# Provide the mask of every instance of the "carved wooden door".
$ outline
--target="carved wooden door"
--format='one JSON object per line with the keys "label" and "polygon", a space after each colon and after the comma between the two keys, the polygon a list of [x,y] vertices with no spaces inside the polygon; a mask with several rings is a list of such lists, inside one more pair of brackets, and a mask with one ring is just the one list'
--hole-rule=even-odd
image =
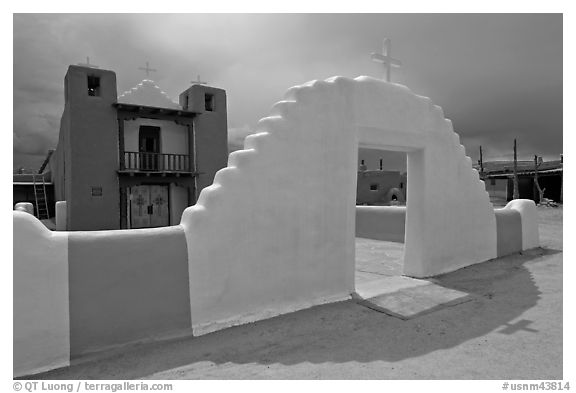
{"label": "carved wooden door", "polygon": [[168,186],[153,185],[131,186],[131,228],[141,228],[167,226],[169,225],[169,213]]}
{"label": "carved wooden door", "polygon": [[149,186],[136,186],[131,188],[131,207],[130,211],[131,217],[131,228],[142,228],[149,227],[150,225],[149,204],[150,206],[150,193]]}
{"label": "carved wooden door", "polygon": [[150,226],[154,227],[165,226],[169,226],[168,191],[168,186],[161,186],[151,185],[150,188],[150,203],[152,206],[150,218],[151,221]]}

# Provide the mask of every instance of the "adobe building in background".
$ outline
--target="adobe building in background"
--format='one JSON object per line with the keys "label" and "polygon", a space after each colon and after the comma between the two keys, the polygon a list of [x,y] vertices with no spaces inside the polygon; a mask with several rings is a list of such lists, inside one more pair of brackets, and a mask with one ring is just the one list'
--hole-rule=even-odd
{"label": "adobe building in background", "polygon": [[[494,162],[483,162],[483,172],[482,177],[484,181],[486,190],[489,194],[493,204],[504,204],[513,199],[513,171],[514,161],[492,161]],[[563,203],[563,161],[562,156],[560,160],[543,161],[540,165],[538,171],[538,181],[539,185],[544,191],[544,197],[558,203]],[[540,203],[540,195],[536,186],[534,179],[535,174],[534,161],[517,161],[517,168],[519,198],[523,199],[531,199],[536,203]],[[474,166],[480,171],[480,165]]]}
{"label": "adobe building in background", "polygon": [[49,162],[56,201],[66,201],[66,230],[103,230],[168,226],[179,224],[183,210],[190,205],[194,205],[201,190],[212,184],[216,172],[228,164],[226,94],[224,90],[199,84],[193,85],[180,94],[179,103],[175,103],[150,80],[146,79],[130,90],[118,96],[115,72],[86,66],[70,66],[65,77],[65,106],[61,121],[58,145]]}
{"label": "adobe building in background", "polygon": [[360,148],[358,154],[358,161],[356,205],[405,205],[407,196],[407,185],[406,156],[402,157],[403,161],[404,170],[398,169],[402,167],[397,161],[392,167],[384,168],[384,162],[383,157],[388,157],[387,161],[389,162],[390,156],[397,153],[386,151],[378,151],[376,156],[370,149],[364,149]]}

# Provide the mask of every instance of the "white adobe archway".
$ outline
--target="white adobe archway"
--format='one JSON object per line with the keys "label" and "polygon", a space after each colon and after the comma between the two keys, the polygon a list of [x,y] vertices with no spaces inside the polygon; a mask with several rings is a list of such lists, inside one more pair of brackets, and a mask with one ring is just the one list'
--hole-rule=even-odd
{"label": "white adobe archway", "polygon": [[[482,182],[440,107],[402,86],[367,77],[352,79],[336,77],[323,81],[315,81],[289,89],[284,100],[274,105],[271,116],[260,120],[256,134],[246,137],[244,150],[230,154],[228,166],[217,173],[213,185],[203,190],[196,205],[185,210],[182,220],[186,233],[189,263],[192,325],[197,333],[214,330],[224,326],[254,320],[319,303],[347,298],[354,289],[354,260],[355,208],[358,147],[406,151],[408,156],[408,210],[406,220],[405,274],[416,277],[432,276],[496,257],[496,225],[494,212]],[[343,192],[342,184],[350,185]]]}

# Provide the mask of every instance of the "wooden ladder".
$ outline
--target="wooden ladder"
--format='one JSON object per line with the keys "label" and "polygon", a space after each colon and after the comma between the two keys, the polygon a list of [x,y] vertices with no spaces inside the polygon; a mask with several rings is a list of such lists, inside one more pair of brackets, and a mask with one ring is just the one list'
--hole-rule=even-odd
{"label": "wooden ladder", "polygon": [[46,189],[44,175],[42,174],[32,174],[33,181],[34,195],[35,197],[37,218],[41,220],[44,219],[49,219],[49,214]]}

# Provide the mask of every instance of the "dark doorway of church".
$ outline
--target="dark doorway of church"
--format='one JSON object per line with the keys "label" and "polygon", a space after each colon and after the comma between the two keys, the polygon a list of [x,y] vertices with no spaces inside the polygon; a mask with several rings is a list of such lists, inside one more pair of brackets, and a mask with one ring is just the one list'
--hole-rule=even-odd
{"label": "dark doorway of church", "polygon": [[140,126],[139,133],[139,141],[140,169],[150,171],[159,171],[160,136],[160,128],[152,126]]}
{"label": "dark doorway of church", "polygon": [[130,216],[131,228],[161,227],[169,225],[168,186],[156,185],[143,185],[130,188]]}

